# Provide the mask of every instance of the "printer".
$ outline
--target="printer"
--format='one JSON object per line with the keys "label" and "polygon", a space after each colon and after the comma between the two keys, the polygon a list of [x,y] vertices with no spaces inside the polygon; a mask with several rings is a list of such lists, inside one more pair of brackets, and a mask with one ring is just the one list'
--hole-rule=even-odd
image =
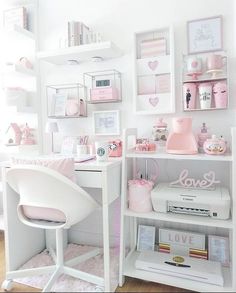
{"label": "printer", "polygon": [[230,197],[229,193],[227,189],[223,187],[215,187],[215,189],[209,190],[178,187],[170,186],[170,183],[159,183],[151,192],[151,198],[154,210],[157,212],[165,213],[169,212],[170,213],[196,215],[210,217],[217,219],[228,219],[230,216]]}

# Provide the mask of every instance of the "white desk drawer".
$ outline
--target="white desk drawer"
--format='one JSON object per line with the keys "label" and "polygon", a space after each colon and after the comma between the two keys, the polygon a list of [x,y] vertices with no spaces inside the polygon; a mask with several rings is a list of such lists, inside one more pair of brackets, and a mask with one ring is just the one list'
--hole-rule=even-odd
{"label": "white desk drawer", "polygon": [[97,188],[102,188],[102,172],[98,171],[77,171],[77,170],[75,171],[76,175],[76,180],[78,185],[82,187]]}

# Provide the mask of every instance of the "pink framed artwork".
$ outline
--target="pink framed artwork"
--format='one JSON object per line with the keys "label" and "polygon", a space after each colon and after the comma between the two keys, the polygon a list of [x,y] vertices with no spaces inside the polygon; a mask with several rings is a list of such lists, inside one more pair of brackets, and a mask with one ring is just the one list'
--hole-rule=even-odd
{"label": "pink framed artwork", "polygon": [[208,18],[199,19],[190,21],[187,22],[187,28],[188,50],[188,54],[192,54],[209,52],[214,51],[219,51],[223,50],[223,30],[222,28],[223,18],[220,14],[220,16],[216,16]]}
{"label": "pink framed artwork", "polygon": [[227,237],[225,237],[213,235],[209,235],[208,238],[208,244],[209,256],[209,260],[221,262],[222,265],[226,267],[229,267],[230,263],[230,257],[229,238]]}

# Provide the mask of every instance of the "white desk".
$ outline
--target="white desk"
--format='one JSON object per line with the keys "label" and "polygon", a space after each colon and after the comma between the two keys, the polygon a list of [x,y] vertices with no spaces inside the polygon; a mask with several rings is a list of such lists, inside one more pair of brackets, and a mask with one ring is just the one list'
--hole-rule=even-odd
{"label": "white desk", "polygon": [[[5,176],[7,169],[11,166],[8,164],[3,165],[3,203],[5,227],[6,271],[16,270],[33,256],[42,251],[45,247],[45,235],[44,230],[32,228],[21,223],[18,218],[16,211],[16,209],[19,199],[19,195],[13,191],[7,183],[6,184]],[[109,225],[109,205],[120,196],[121,160],[114,160],[107,162],[102,162],[90,161],[82,163],[75,163],[75,169],[78,183],[81,187],[98,188],[102,188],[103,230],[104,269],[104,279],[105,291],[109,292],[115,289],[110,287],[110,256]]]}

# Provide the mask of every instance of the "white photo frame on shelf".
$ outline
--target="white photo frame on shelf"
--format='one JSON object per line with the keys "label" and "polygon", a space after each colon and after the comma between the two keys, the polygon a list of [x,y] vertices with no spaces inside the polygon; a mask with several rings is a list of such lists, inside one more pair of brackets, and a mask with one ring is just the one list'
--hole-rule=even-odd
{"label": "white photo frame on shelf", "polygon": [[76,153],[76,148],[78,140],[77,137],[69,136],[67,136],[63,138],[61,146],[61,154],[64,155],[72,155]]}
{"label": "white photo frame on shelf", "polygon": [[111,110],[109,111],[94,111],[93,114],[93,120],[94,134],[97,135],[120,135],[120,111],[118,110]]}
{"label": "white photo frame on shelf", "polygon": [[229,244],[229,238],[227,237],[217,236],[213,235],[209,235],[208,238],[208,246],[209,260],[214,261],[221,262],[222,265],[226,267],[229,267],[230,263],[230,254],[229,249],[230,251]]}
{"label": "white photo frame on shelf", "polygon": [[223,28],[222,30],[223,16],[215,16],[213,17],[200,19],[189,21],[187,23],[187,28],[188,50],[188,54],[205,53],[203,52],[219,51],[223,50]]}
{"label": "white photo frame on shelf", "polygon": [[138,233],[137,246],[137,250],[140,251],[145,251],[149,250],[154,251],[155,247],[155,235],[156,227],[154,226],[139,225],[138,228]]}
{"label": "white photo frame on shelf", "polygon": [[66,114],[66,108],[67,100],[67,96],[66,94],[62,94],[56,93],[58,94],[53,94],[52,98],[51,107],[51,115],[49,116],[56,116],[54,117],[65,116]]}

